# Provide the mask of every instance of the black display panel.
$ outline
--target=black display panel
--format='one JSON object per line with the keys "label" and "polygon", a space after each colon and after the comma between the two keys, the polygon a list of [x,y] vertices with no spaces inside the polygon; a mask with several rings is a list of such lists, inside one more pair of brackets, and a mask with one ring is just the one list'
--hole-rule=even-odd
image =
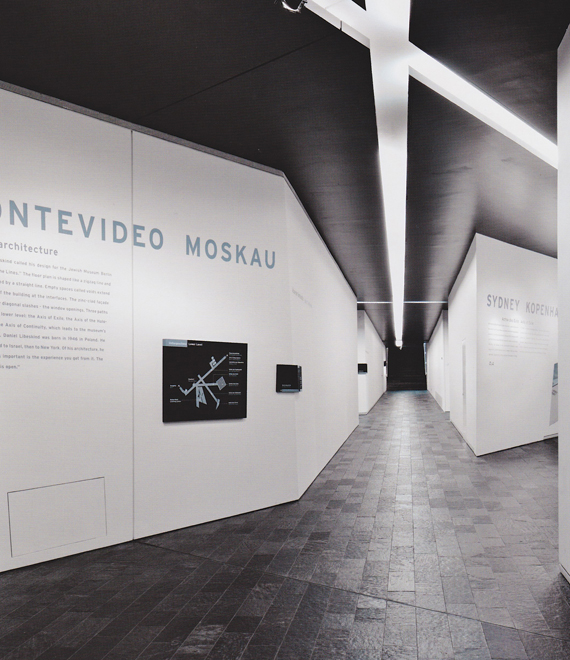
{"label": "black display panel", "polygon": [[300,392],[302,389],[302,370],[301,366],[295,365],[276,364],[276,392]]}
{"label": "black display panel", "polygon": [[163,423],[173,422],[228,419],[238,419],[247,417],[247,344],[221,342],[163,339]]}
{"label": "black display panel", "polygon": [[358,363],[358,373],[367,373],[368,369],[368,367],[367,363]]}

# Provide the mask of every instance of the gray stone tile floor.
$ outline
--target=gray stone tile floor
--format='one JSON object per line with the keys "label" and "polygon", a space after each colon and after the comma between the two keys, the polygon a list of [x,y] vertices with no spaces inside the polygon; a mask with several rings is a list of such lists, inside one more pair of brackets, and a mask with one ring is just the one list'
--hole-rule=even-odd
{"label": "gray stone tile floor", "polygon": [[557,555],[557,441],[552,440],[476,458],[427,392],[389,392],[375,406],[299,501],[72,557],[0,574],[0,658],[11,660],[382,660],[570,660],[570,585],[560,576]]}

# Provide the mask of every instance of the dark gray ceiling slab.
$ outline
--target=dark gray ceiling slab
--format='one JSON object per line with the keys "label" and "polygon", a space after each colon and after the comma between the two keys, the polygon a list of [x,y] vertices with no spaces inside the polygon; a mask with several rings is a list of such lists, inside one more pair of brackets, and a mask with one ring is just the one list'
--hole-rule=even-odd
{"label": "dark gray ceiling slab", "polygon": [[[521,247],[556,257],[556,170],[512,141],[418,82],[411,78],[409,96],[408,179],[405,300],[446,300],[464,259],[475,232]],[[431,304],[422,314],[418,306],[406,309],[404,339],[410,343],[430,336],[441,308]]]}
{"label": "dark gray ceiling slab", "polygon": [[414,304],[408,303],[404,305],[404,324],[403,341],[405,346],[410,346],[424,343],[429,339],[438,320],[442,310],[447,308],[447,305],[435,304]]}
{"label": "dark gray ceiling slab", "polygon": [[364,304],[358,303],[358,309],[366,311],[367,315],[382,337],[389,343],[393,343],[394,337],[394,333],[392,309],[392,304]]}
{"label": "dark gray ceiling slab", "polygon": [[138,122],[149,113],[214,86],[335,32],[334,28],[307,11],[300,15],[290,14],[273,0],[158,0],[154,2],[135,0],[98,0],[92,3],[73,0],[20,0],[1,3],[0,38],[0,72],[3,80],[126,120]]}

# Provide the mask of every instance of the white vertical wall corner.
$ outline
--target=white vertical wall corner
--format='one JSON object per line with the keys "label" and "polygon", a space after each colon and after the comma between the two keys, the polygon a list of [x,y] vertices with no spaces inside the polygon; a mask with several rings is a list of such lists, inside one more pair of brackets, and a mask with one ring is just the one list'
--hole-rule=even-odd
{"label": "white vertical wall corner", "polygon": [[473,240],[459,274],[450,293],[448,305],[449,351],[449,374],[450,394],[449,398],[450,420],[475,452],[477,432],[477,280],[477,267],[476,240]]}
{"label": "white vertical wall corner", "polygon": [[358,374],[359,414],[367,414],[386,391],[386,379],[384,365],[386,358],[386,351],[385,346],[367,314],[364,310],[358,310],[358,363],[367,363],[367,372]]}
{"label": "white vertical wall corner", "polygon": [[447,309],[442,311],[427,346],[427,389],[434,398],[443,411],[449,412],[449,377],[448,314]]}
{"label": "white vertical wall corner", "polygon": [[570,579],[570,342],[566,340],[570,335],[570,262],[570,77],[570,31],[567,31],[558,51],[558,144],[559,158],[558,181],[558,259],[559,331],[561,339],[559,349],[559,560],[566,577]]}

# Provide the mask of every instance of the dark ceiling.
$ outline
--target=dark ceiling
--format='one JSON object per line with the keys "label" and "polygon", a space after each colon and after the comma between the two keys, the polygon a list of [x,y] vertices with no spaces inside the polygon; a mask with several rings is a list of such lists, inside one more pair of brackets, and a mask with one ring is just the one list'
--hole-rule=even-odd
{"label": "dark ceiling", "polygon": [[[287,176],[360,300],[391,300],[378,161],[378,146],[368,49],[306,10],[291,15],[275,0],[99,0],[91,4],[70,0],[3,0],[0,25],[0,80],[281,170]],[[555,254],[555,171],[419,83],[410,80],[406,299],[445,300],[475,231],[549,254]],[[570,20],[569,0],[413,0],[410,40],[470,80],[552,138],[556,127],[556,48]],[[419,342],[428,339],[441,307],[436,305],[406,305],[404,341]],[[393,338],[390,305],[368,306],[369,314],[385,341]]]}

